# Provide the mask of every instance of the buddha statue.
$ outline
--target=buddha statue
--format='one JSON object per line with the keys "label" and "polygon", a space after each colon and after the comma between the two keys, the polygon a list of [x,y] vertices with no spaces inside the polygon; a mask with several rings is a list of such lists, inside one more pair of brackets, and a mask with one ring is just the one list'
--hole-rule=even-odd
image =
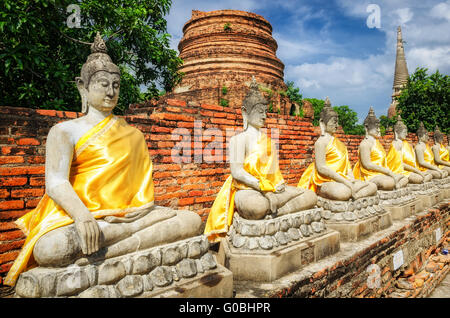
{"label": "buddha statue", "polygon": [[433,179],[441,179],[447,177],[448,174],[447,171],[439,169],[439,167],[435,165],[434,156],[433,152],[430,147],[427,143],[429,139],[428,131],[424,128],[423,122],[420,122],[419,127],[417,131],[417,134],[419,142],[415,145],[415,152],[419,169],[422,171],[426,171],[432,174]]}
{"label": "buddha statue", "polygon": [[191,237],[200,234],[201,218],[195,212],[156,207],[154,203],[154,184],[152,178],[152,165],[143,133],[112,113],[118,101],[120,85],[120,71],[108,55],[106,46],[98,32],[88,58],[81,70],[81,77],[76,77],[76,84],[82,98],[82,111],[87,114],[79,118],[59,123],[50,129],[46,143],[46,154],[45,175],[46,193],[35,208],[17,220],[17,224],[27,236],[22,249],[3,283],[14,286],[20,274],[34,267],[64,267],[71,264],[84,265]]}
{"label": "buddha statue", "polygon": [[366,135],[360,144],[358,151],[358,160],[354,168],[354,176],[358,179],[372,182],[376,184],[379,191],[380,190],[389,191],[395,189],[404,188],[408,183],[408,177],[394,172],[388,168],[386,152],[378,139],[381,135],[380,131],[379,122],[371,106],[368,115],[364,120],[364,124]]}
{"label": "buddha statue", "polygon": [[265,122],[268,103],[259,91],[257,82],[253,79],[250,89],[243,102],[242,111],[244,131],[230,138],[229,150],[230,166],[231,173],[220,190],[211,208],[204,232],[212,242],[219,241],[221,236],[225,236],[232,222],[235,209],[241,218],[251,220],[258,220],[280,216],[314,207],[317,201],[317,195],[312,191],[286,185],[278,165],[278,155],[273,141],[265,134],[261,130]]}
{"label": "buddha statue", "polygon": [[443,135],[438,126],[436,126],[434,133],[434,138],[435,144],[431,147],[432,153],[433,151],[434,160],[435,164],[439,167],[439,169],[447,171],[447,173],[450,173],[450,164],[449,151],[443,144],[444,135]]}
{"label": "buddha statue", "polygon": [[407,176],[410,184],[421,184],[429,181],[432,179],[432,175],[425,171],[421,171],[418,167],[416,161],[415,153],[413,148],[406,139],[407,135],[407,128],[399,114],[394,129],[394,138],[387,155],[387,165],[389,169],[395,173]]}
{"label": "buddha statue", "polygon": [[315,159],[308,167],[303,174],[298,184],[298,187],[314,190],[319,196],[333,200],[346,201],[352,198],[355,200],[364,197],[375,195],[377,191],[377,186],[373,183],[354,179],[353,173],[348,154],[347,147],[334,135],[338,127],[338,115],[333,109],[327,96],[323,109],[322,109],[319,122],[321,130],[321,134],[314,146]]}

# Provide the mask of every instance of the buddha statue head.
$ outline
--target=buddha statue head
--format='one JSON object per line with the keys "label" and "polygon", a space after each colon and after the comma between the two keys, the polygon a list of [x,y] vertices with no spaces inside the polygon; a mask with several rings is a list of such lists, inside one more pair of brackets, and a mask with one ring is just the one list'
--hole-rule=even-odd
{"label": "buddha statue head", "polygon": [[93,107],[101,111],[111,111],[117,104],[119,96],[120,82],[120,71],[118,66],[113,63],[110,57],[107,53],[107,48],[98,31],[91,47],[91,52],[81,69],[81,77],[75,77],[76,84],[82,99],[82,112],[86,113],[89,107]]}
{"label": "buddha statue head", "polygon": [[250,85],[250,89],[243,101],[242,109],[243,123],[244,127],[244,131],[248,128],[248,124],[258,129],[263,128],[265,121],[268,102],[267,101],[260,92],[258,85],[253,77]]}
{"label": "buddha statue head", "polygon": [[404,123],[400,115],[398,115],[397,120],[397,121],[394,126],[394,129],[395,139],[399,139],[402,140],[406,139],[407,133],[407,127]]}
{"label": "buddha statue head", "polygon": [[438,126],[436,125],[434,132],[434,140],[436,144],[440,144],[443,143],[444,136],[442,132],[440,130]]}
{"label": "buddha statue head", "polygon": [[380,122],[378,118],[376,116],[372,106],[371,106],[368,114],[364,121],[364,125],[366,132],[366,136],[370,135],[376,138],[381,136],[380,127]]}
{"label": "buddha statue head", "polygon": [[328,97],[327,97],[325,101],[324,106],[320,114],[319,124],[321,129],[322,135],[326,132],[332,135],[333,134],[335,133],[339,125],[338,120],[338,113],[331,107],[331,103]]}
{"label": "buddha statue head", "polygon": [[420,122],[419,125],[419,127],[417,131],[417,134],[419,142],[422,142],[427,143],[429,138],[428,132],[425,128],[423,122]]}

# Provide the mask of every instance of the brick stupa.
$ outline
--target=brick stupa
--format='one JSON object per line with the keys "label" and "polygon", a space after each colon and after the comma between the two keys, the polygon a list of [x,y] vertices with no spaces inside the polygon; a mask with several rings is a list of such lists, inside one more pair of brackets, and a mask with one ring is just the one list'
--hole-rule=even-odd
{"label": "brick stupa", "polygon": [[216,104],[240,108],[253,76],[260,85],[260,89],[269,101],[274,112],[278,110],[283,114],[289,113],[291,105],[286,97],[279,93],[287,90],[284,81],[284,64],[276,57],[277,44],[272,35],[272,26],[266,19],[259,15],[253,13],[235,10],[222,10],[207,12],[193,10],[191,19],[184,24],[183,31],[184,35],[178,46],[179,51],[184,63],[179,70],[185,74],[182,80],[170,94],[184,99],[191,100],[201,103]]}

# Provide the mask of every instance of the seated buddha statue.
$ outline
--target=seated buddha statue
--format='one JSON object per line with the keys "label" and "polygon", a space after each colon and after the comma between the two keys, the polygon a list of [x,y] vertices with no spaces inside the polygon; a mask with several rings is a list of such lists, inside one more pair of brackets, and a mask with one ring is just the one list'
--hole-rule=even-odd
{"label": "seated buddha statue", "polygon": [[46,143],[46,154],[45,175],[46,193],[35,209],[22,216],[16,222],[26,235],[25,243],[4,281],[6,285],[14,286],[19,274],[36,266],[51,267],[62,267],[72,264],[84,265],[92,261],[107,259],[155,246],[172,242],[200,234],[201,218],[194,212],[154,207],[154,185],[152,177],[152,163],[143,134],[137,129],[127,124],[124,119],[115,116],[112,112],[118,101],[120,85],[120,71],[108,55],[106,46],[98,32],[88,58],[81,70],[81,77],[76,77],[76,84],[82,98],[82,110],[87,115],[60,123],[50,129]]}
{"label": "seated buddha statue", "polygon": [[243,124],[243,131],[230,139],[229,150],[230,169],[231,173],[220,190],[211,208],[206,224],[205,233],[211,241],[216,242],[227,233],[232,221],[235,210],[243,219],[256,220],[275,217],[312,208],[317,203],[317,195],[312,191],[286,185],[278,165],[278,156],[274,142],[265,134],[261,130],[265,122],[268,103],[259,91],[257,84],[253,78],[249,91],[244,99],[242,108]]}
{"label": "seated buddha statue", "polygon": [[334,135],[338,127],[338,115],[333,109],[327,96],[325,104],[321,112],[319,122],[321,130],[321,134],[314,146],[315,159],[308,167],[303,174],[297,187],[314,190],[319,196],[333,200],[346,201],[351,198],[356,199],[373,195],[377,192],[377,186],[373,183],[354,179],[352,168],[349,159],[347,147]]}
{"label": "seated buddha statue", "polygon": [[434,160],[435,164],[439,167],[439,169],[447,171],[447,173],[450,173],[450,164],[449,151],[443,144],[444,135],[443,135],[438,126],[436,126],[434,133],[434,138],[435,144],[431,147],[432,153],[433,151]]}
{"label": "seated buddha statue", "polygon": [[407,133],[407,127],[403,122],[400,114],[394,127],[394,138],[387,155],[387,165],[389,169],[395,173],[407,176],[410,184],[419,184],[430,181],[432,179],[432,175],[425,171],[421,171],[418,167],[416,161],[415,153],[412,146],[408,142],[406,139]]}
{"label": "seated buddha statue", "polygon": [[371,106],[368,115],[364,120],[364,124],[366,135],[360,144],[358,151],[358,160],[353,170],[355,178],[366,181],[370,181],[376,184],[379,190],[389,191],[391,190],[405,187],[408,183],[408,178],[401,174],[395,173],[388,168],[386,152],[378,139],[381,136],[378,118],[375,115],[373,108]]}
{"label": "seated buddha statue", "polygon": [[427,144],[429,139],[428,131],[424,128],[423,122],[420,122],[419,127],[417,131],[418,140],[419,140],[415,147],[415,152],[419,169],[422,171],[426,171],[432,174],[433,179],[439,179],[447,177],[448,173],[447,171],[441,169],[437,166],[435,164],[433,151],[432,151],[430,146]]}

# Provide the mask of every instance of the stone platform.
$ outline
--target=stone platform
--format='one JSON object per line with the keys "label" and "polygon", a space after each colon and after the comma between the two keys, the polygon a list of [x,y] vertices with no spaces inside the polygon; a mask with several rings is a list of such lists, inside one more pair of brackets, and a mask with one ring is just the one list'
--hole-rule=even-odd
{"label": "stone platform", "polygon": [[268,282],[279,278],[308,264],[335,253],[339,250],[339,233],[331,229],[327,229],[322,217],[322,208],[316,208],[266,220],[248,220],[241,218],[237,213],[233,218],[233,223],[226,238],[222,239],[219,252],[219,259],[223,259],[224,265],[232,271],[234,280],[247,280],[263,282]]}
{"label": "stone platform", "polygon": [[416,196],[409,188],[405,187],[406,188],[397,189],[390,191],[386,191],[378,190],[378,194],[380,198],[380,202],[385,210],[391,212],[392,220],[401,220],[405,218],[413,215],[417,213],[422,210],[422,203]]}
{"label": "stone platform", "polygon": [[71,265],[63,268],[49,268],[37,267],[21,274],[16,284],[15,297],[79,297],[102,298],[139,297],[232,297],[233,289],[233,280],[231,272],[216,262],[215,256],[210,252],[208,239],[204,236],[195,237],[102,261],[84,266]]}
{"label": "stone platform", "polygon": [[431,207],[440,201],[440,191],[432,181],[420,184],[408,184],[407,187],[408,191],[412,192],[419,200],[421,204],[420,210],[428,209],[427,208]]}
{"label": "stone platform", "polygon": [[432,181],[435,186],[440,190],[440,194],[439,197],[440,201],[450,197],[450,177],[447,177],[443,179],[433,179]]}
{"label": "stone platform", "polygon": [[377,195],[369,197],[347,201],[339,201],[331,200],[320,197],[318,199],[318,206],[324,208],[322,215],[324,215],[326,226],[339,232],[341,241],[357,241],[367,237],[373,233],[387,228],[392,225],[392,219],[389,211],[384,210],[383,206],[381,206],[379,197]]}

